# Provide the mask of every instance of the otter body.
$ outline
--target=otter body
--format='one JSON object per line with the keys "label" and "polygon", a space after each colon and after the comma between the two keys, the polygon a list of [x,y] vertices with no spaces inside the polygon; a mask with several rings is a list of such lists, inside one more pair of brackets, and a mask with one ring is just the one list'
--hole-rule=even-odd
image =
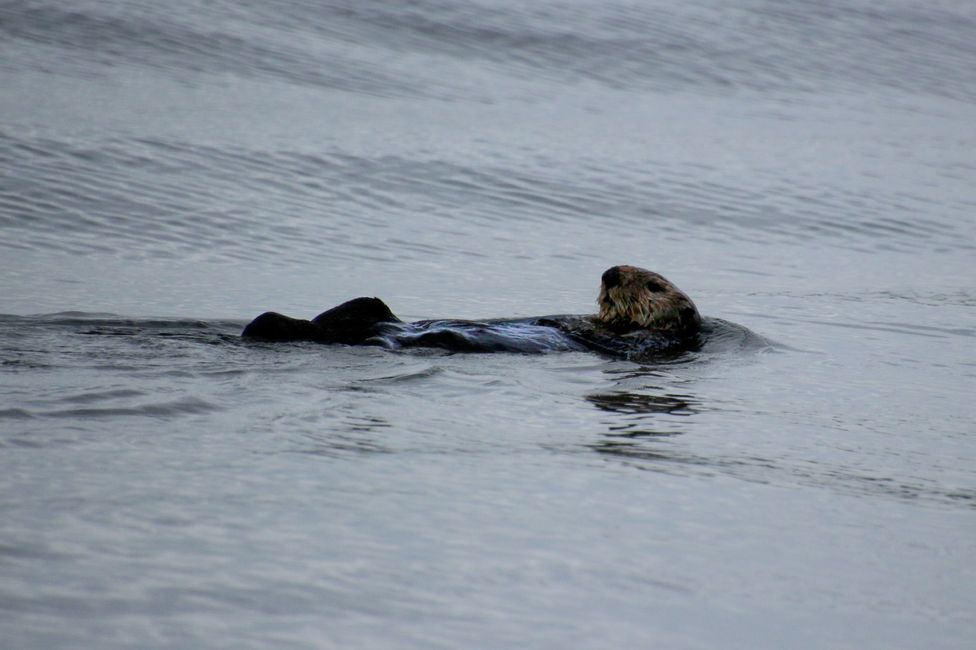
{"label": "otter body", "polygon": [[659,274],[631,266],[616,266],[603,273],[598,301],[600,310],[596,315],[558,315],[517,319],[496,319],[481,321],[444,319],[403,322],[378,298],[357,297],[309,320],[296,319],[273,312],[266,312],[247,325],[241,334],[246,338],[274,341],[311,341],[330,344],[375,345],[391,348],[425,347],[467,352],[512,352],[531,353],[592,350],[615,356],[635,358],[665,351],[692,347],[697,342],[702,320],[691,299]]}

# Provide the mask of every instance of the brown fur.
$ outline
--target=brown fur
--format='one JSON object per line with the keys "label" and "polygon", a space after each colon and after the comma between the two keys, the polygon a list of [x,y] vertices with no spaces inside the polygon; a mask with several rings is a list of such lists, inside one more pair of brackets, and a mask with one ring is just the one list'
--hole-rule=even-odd
{"label": "brown fur", "polygon": [[[691,299],[663,276],[638,267],[624,265],[611,268],[604,274],[598,298],[599,310],[598,318],[601,323],[616,330],[637,328],[685,333],[696,331],[701,323],[700,315]],[[612,286],[608,286],[608,278],[612,278]]]}

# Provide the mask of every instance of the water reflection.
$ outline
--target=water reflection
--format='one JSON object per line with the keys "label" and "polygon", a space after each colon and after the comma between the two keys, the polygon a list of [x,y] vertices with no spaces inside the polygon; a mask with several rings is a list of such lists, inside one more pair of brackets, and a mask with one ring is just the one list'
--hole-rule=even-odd
{"label": "water reflection", "polygon": [[609,412],[631,415],[638,415],[663,413],[681,415],[690,415],[697,412],[697,401],[694,397],[686,395],[667,394],[659,395],[628,392],[612,392],[585,396],[587,400],[601,410]]}
{"label": "water reflection", "polygon": [[[598,409],[612,415],[604,422],[606,430],[598,441],[587,446],[598,453],[609,454],[631,458],[667,459],[668,455],[655,447],[653,441],[678,435],[683,433],[683,426],[675,419],[693,415],[699,411],[699,401],[691,395],[662,392],[615,391],[607,393],[599,393],[586,396],[586,400]],[[656,387],[647,387],[641,390],[662,390]]]}
{"label": "water reflection", "polygon": [[[920,476],[903,475],[893,476],[878,470],[872,472],[840,454],[830,458],[813,459],[807,456],[771,455],[758,449],[747,452],[741,449],[702,447],[693,440],[678,441],[675,437],[689,432],[693,420],[687,419],[705,410],[701,401],[694,395],[669,391],[659,385],[640,385],[641,374],[635,370],[624,374],[614,370],[608,372],[634,388],[586,395],[586,401],[608,416],[600,422],[604,428],[593,442],[584,445],[589,450],[610,456],[628,466],[643,470],[684,475],[705,473],[709,475],[717,473],[753,483],[793,486],[802,485],[858,496],[892,498],[909,501],[924,500],[955,506],[976,507],[976,491]],[[659,370],[649,370],[642,377],[663,378]]]}
{"label": "water reflection", "polygon": [[598,441],[587,446],[597,452],[627,457],[688,462],[664,450],[665,439],[685,433],[690,423],[687,418],[703,411],[701,399],[686,391],[694,379],[682,370],[698,364],[713,364],[724,358],[744,359],[746,352],[758,352],[772,349],[774,344],[743,326],[720,319],[706,317],[702,326],[702,348],[692,350],[682,350],[636,367],[628,363],[613,366],[604,371],[618,390],[588,395],[586,400],[608,416],[602,423],[606,428]]}

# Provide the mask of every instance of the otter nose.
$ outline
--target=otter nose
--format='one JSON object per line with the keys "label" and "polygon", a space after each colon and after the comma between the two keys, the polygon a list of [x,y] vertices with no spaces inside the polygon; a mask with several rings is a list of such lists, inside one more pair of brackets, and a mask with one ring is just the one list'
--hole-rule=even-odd
{"label": "otter nose", "polygon": [[621,280],[620,268],[615,266],[604,272],[601,279],[605,287],[609,289],[619,285]]}

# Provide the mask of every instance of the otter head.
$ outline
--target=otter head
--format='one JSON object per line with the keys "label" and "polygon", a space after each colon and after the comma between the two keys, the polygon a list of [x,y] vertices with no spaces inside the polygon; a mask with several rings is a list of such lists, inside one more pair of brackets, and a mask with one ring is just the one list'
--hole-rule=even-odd
{"label": "otter head", "polygon": [[598,318],[604,324],[617,330],[631,330],[637,328],[663,330],[685,333],[696,331],[701,323],[697,309],[689,297],[661,275],[638,267],[622,265],[610,268],[604,273],[598,298],[599,310]]}

